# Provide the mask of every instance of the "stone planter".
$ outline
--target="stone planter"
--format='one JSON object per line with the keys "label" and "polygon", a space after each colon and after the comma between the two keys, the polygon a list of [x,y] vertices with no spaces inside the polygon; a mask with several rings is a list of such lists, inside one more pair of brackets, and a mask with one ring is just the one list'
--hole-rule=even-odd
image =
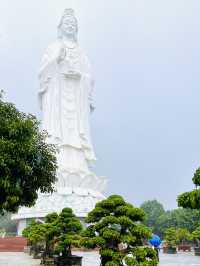
{"label": "stone planter", "polygon": [[57,265],[55,263],[55,259],[53,258],[46,258],[42,260],[41,264],[45,266],[52,266]]}
{"label": "stone planter", "polygon": [[54,259],[55,263],[56,266],[82,266],[82,257],[76,256],[73,256],[69,257],[58,257]]}
{"label": "stone planter", "polygon": [[182,251],[186,252],[186,251],[190,252],[191,250],[191,245],[184,244],[180,244],[179,246],[178,244],[178,251]]}
{"label": "stone planter", "polygon": [[194,250],[195,256],[200,256],[200,247],[194,247]]}
{"label": "stone planter", "polygon": [[168,254],[176,254],[177,252],[176,247],[163,247],[163,253]]}

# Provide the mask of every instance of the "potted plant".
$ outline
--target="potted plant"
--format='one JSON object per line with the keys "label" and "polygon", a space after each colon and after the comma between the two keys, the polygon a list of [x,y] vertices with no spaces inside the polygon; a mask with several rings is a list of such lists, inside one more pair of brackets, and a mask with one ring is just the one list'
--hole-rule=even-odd
{"label": "potted plant", "polygon": [[177,234],[178,250],[181,251],[191,251],[191,244],[190,246],[189,242],[191,239],[191,235],[189,231],[187,229],[183,228],[178,228],[176,234]]}
{"label": "potted plant", "polygon": [[88,226],[83,233],[83,237],[81,240],[82,245],[88,248],[99,248],[101,262],[101,266],[121,266],[125,263],[128,265],[150,265],[155,266],[159,263],[154,249],[144,246],[144,240],[149,239],[152,233],[147,227],[140,223],[144,220],[145,214],[143,210],[132,205],[126,202],[121,196],[113,195],[102,201],[97,203],[94,209],[90,212],[85,220]]}
{"label": "potted plant", "polygon": [[171,228],[167,228],[164,233],[164,239],[166,244],[163,248],[163,252],[169,254],[176,254],[177,252],[176,247],[178,239],[177,238],[177,233],[175,228],[173,227],[169,227]]}

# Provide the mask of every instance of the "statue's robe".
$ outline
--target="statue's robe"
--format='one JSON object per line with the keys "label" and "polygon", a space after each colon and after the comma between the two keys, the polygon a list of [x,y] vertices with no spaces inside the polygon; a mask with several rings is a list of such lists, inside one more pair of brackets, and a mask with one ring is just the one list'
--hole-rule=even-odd
{"label": "statue's robe", "polygon": [[[58,156],[59,164],[63,170],[78,171],[76,170],[88,172],[88,164],[95,161],[95,156],[90,136],[89,122],[90,106],[92,103],[92,96],[93,82],[90,70],[90,66],[87,57],[79,47],[77,43],[74,49],[66,48],[66,57],[62,62],[58,63],[57,61],[61,47],[63,46],[63,42],[59,40],[49,46],[42,59],[39,76],[40,82],[39,99],[43,117],[42,120],[43,129],[47,131],[49,135],[49,142],[58,145],[60,150],[60,155]],[[80,74],[80,78],[70,78],[67,74],[70,69]]]}

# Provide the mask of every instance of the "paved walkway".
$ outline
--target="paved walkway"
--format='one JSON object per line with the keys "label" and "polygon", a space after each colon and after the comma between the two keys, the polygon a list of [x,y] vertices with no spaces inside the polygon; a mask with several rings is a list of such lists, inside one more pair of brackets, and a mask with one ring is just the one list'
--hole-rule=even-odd
{"label": "paved walkway", "polygon": [[[196,257],[191,253],[180,253],[177,255],[165,255],[161,254],[160,257],[160,262],[159,266],[200,266],[200,257]],[[27,254],[21,253],[15,253],[3,252],[1,253],[0,254],[0,266],[39,266],[40,264],[40,260],[34,260],[29,256]],[[84,253],[83,266],[99,266],[99,261],[98,254],[96,253],[91,252],[89,253]]]}
{"label": "paved walkway", "polygon": [[165,255],[161,253],[160,256],[160,262],[159,266],[200,266],[200,257],[192,255],[194,254],[192,253],[180,253],[176,255]]}
{"label": "paved walkway", "polygon": [[38,260],[34,260],[29,256],[26,254],[20,252],[16,253],[12,252],[1,252],[0,255],[0,266],[38,266],[40,265],[40,261]]}

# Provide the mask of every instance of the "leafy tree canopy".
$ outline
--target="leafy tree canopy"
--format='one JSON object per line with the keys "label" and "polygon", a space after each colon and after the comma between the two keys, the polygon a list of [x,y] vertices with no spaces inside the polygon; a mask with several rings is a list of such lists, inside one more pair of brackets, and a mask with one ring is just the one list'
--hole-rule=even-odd
{"label": "leafy tree canopy", "polygon": [[39,123],[36,118],[32,115],[21,112],[12,104],[4,101],[0,95],[0,212],[8,211],[12,212],[16,212],[19,206],[25,206],[29,207],[33,205],[37,198],[37,194],[38,190],[44,193],[53,191],[53,185],[56,179],[56,163],[55,150],[53,146],[48,144],[45,142],[46,134],[39,131]]}
{"label": "leafy tree canopy", "polygon": [[195,190],[188,192],[182,193],[184,194],[179,195],[177,200],[180,207],[194,209],[200,209],[200,168],[198,168],[195,172],[193,176],[192,180],[196,188]]}

